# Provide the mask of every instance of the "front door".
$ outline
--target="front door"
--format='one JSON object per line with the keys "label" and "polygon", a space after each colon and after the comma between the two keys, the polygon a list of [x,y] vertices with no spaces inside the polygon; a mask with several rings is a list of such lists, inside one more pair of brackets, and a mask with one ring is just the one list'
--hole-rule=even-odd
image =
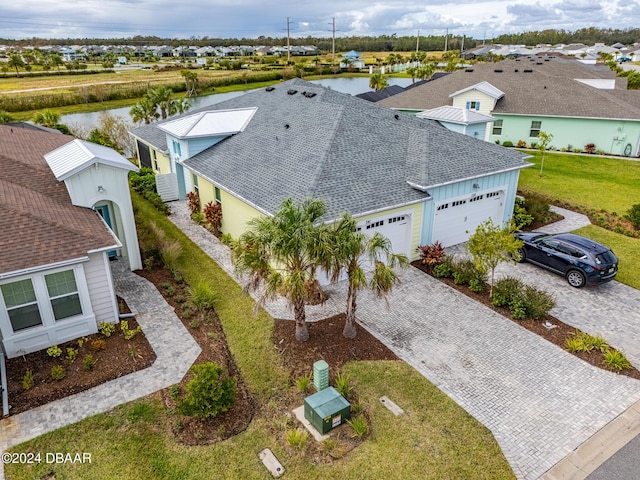
{"label": "front door", "polygon": [[[102,205],[98,206],[93,207],[98,213],[105,221],[113,232],[114,228],[111,220],[111,216],[109,210],[108,205]],[[108,252],[108,258],[115,258],[117,253],[114,249]]]}

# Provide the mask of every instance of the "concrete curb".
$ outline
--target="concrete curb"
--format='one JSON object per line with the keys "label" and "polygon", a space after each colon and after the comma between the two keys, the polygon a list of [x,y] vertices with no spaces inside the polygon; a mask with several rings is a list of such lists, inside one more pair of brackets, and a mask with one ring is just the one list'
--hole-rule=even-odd
{"label": "concrete curb", "polygon": [[624,446],[640,434],[640,401],[637,401],[626,410],[591,437],[540,477],[540,480],[582,480],[586,478]]}

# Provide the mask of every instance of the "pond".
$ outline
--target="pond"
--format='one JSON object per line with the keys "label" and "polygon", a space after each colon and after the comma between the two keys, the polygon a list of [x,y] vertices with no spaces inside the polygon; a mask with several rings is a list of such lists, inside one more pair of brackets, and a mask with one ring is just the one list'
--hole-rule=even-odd
{"label": "pond", "polygon": [[[340,92],[355,95],[370,91],[368,77],[338,77],[311,81]],[[70,114],[61,116],[61,123],[68,125],[73,130],[83,132],[88,132],[99,125],[99,120],[102,110],[97,112]],[[195,109],[218,103],[247,93],[248,91],[221,93],[192,98],[191,101],[192,109]],[[104,110],[106,111],[131,123],[132,123],[129,113],[130,107],[123,107],[114,109]],[[388,78],[389,85],[397,85],[405,87],[411,84],[412,80],[409,78]]]}

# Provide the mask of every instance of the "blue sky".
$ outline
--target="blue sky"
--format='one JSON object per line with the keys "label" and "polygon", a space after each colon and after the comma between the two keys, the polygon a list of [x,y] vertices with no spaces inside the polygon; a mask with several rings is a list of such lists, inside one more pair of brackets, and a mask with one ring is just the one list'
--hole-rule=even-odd
{"label": "blue sky", "polygon": [[573,30],[593,26],[600,28],[634,28],[640,26],[640,2],[635,0],[388,0],[381,2],[366,0],[267,1],[259,0],[116,0],[12,0],[0,4],[0,37],[18,39],[35,37],[46,38],[115,38],[143,35],[188,39],[192,37],[255,38],[261,36],[285,37],[289,16],[291,37],[319,36],[330,37],[334,17],[337,36],[395,34],[404,35],[443,35],[448,30],[450,34],[470,36],[477,39],[488,38],[502,34],[549,29]]}

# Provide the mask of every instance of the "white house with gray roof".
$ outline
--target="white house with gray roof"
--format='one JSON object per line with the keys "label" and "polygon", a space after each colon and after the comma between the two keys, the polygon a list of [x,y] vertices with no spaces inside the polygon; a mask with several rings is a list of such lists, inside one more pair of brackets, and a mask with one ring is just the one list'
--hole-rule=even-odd
{"label": "white house with gray roof", "polygon": [[290,197],[297,201],[312,197],[324,200],[328,206],[327,221],[331,221],[344,212],[352,214],[366,233],[379,232],[391,239],[394,251],[416,259],[418,245],[441,241],[445,246],[464,242],[480,223],[490,218],[498,224],[510,221],[520,169],[528,166],[523,154],[451,131],[432,121],[395,111],[298,79],[274,85],[160,123],[142,126],[131,132],[136,140],[142,164],[150,165],[161,178],[176,179],[179,199],[191,191],[198,191],[203,205],[209,202],[220,203],[223,213],[222,232],[237,237],[244,232],[248,221],[257,216],[274,214],[284,199]]}

